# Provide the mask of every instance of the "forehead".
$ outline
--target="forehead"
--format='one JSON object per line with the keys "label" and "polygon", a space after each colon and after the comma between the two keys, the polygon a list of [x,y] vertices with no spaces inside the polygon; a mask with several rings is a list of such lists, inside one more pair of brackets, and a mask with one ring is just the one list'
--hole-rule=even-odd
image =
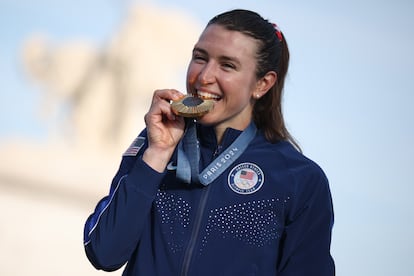
{"label": "forehead", "polygon": [[205,29],[201,35],[195,47],[205,50],[212,55],[216,54],[229,56],[233,56],[240,59],[243,58],[250,58],[254,59],[258,47],[258,43],[255,39],[240,32],[236,31],[228,30],[222,26],[216,24],[212,24]]}

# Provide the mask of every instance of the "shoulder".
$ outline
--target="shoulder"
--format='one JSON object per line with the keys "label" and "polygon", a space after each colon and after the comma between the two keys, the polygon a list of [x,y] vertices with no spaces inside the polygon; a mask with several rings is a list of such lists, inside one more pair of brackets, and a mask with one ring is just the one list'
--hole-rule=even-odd
{"label": "shoulder", "polygon": [[132,141],[132,142],[123,154],[123,157],[130,156],[137,156],[139,152],[147,146],[147,133],[146,129],[145,129],[141,131],[138,136],[135,137]]}
{"label": "shoulder", "polygon": [[314,177],[327,178],[323,170],[316,162],[297,150],[292,144],[286,141],[282,141],[272,146],[273,150],[276,154],[282,158],[284,163],[286,167],[290,172],[292,174],[296,176],[302,175],[310,177]]}
{"label": "shoulder", "polygon": [[329,211],[332,209],[332,201],[328,178],[322,168],[314,161],[295,149],[289,142],[280,142],[272,147],[273,152],[283,159],[283,163],[286,169],[286,173],[289,180],[284,185],[288,193],[289,202],[287,206],[287,212],[292,219],[305,210],[309,208],[315,208],[321,212],[322,210]]}
{"label": "shoulder", "polygon": [[146,129],[143,129],[131,142],[131,143],[122,154],[122,158],[118,174],[122,175],[127,173],[136,161],[137,159],[147,147],[147,133]]}
{"label": "shoulder", "polygon": [[293,174],[313,174],[325,176],[325,175],[321,167],[314,161],[302,153],[297,150],[290,142],[286,141],[280,141],[276,143],[271,143],[266,140],[263,135],[258,135],[253,145],[257,152],[263,156],[268,161],[283,167]]}
{"label": "shoulder", "polygon": [[318,191],[319,190],[328,188],[328,180],[326,175],[322,168],[314,161],[297,150],[292,144],[287,141],[281,141],[273,144],[266,141],[263,136],[262,140],[254,145],[262,157],[270,164],[275,174],[283,174],[284,181],[283,186],[293,194],[305,194],[309,195]]}

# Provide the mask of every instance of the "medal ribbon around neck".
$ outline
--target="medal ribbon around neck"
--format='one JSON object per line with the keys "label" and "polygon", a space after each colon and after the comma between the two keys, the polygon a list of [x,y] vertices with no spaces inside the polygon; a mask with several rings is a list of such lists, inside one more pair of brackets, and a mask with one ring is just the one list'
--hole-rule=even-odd
{"label": "medal ribbon around neck", "polygon": [[200,149],[199,142],[197,138],[196,125],[196,119],[187,120],[186,131],[183,138],[178,145],[177,162],[177,168],[176,175],[179,179],[188,184],[195,183],[200,183],[205,186],[207,186],[223,173],[226,169],[230,167],[238,157],[239,158],[256,135],[257,129],[253,121],[249,125],[239,136],[235,141],[218,156],[199,174]]}

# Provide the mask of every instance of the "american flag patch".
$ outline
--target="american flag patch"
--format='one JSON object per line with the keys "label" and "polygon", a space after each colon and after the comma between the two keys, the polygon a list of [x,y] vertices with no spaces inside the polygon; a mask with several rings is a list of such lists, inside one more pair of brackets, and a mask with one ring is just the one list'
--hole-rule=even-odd
{"label": "american flag patch", "polygon": [[240,174],[240,178],[250,180],[252,180],[255,174],[254,172],[250,171],[242,170]]}
{"label": "american flag patch", "polygon": [[123,156],[136,156],[144,144],[145,140],[145,137],[138,136],[132,143],[129,147],[124,153]]}

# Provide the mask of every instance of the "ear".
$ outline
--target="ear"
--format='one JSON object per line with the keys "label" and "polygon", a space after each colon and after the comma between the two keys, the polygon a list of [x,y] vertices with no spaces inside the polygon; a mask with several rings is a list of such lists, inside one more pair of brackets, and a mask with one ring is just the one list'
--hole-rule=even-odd
{"label": "ear", "polygon": [[262,78],[257,81],[256,88],[254,92],[253,97],[258,98],[262,97],[262,96],[268,92],[273,85],[275,85],[275,84],[277,80],[277,73],[273,71],[268,71]]}

